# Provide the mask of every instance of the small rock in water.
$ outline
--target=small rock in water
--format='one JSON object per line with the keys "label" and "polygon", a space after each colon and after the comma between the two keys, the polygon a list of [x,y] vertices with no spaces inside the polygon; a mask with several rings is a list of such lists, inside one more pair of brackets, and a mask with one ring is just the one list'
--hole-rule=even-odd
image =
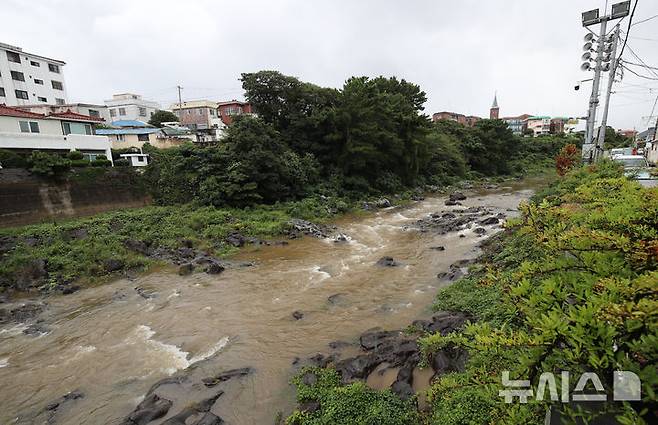
{"label": "small rock in water", "polygon": [[447,206],[460,206],[463,205],[459,202],[452,200],[446,200],[444,204]]}
{"label": "small rock in water", "polygon": [[217,274],[221,273],[226,269],[222,265],[216,262],[211,262],[207,267],[205,271],[209,274]]}
{"label": "small rock in water", "polygon": [[304,314],[300,311],[295,311],[292,313],[292,317],[296,320],[301,320],[304,316]]}
{"label": "small rock in water", "polygon": [[489,217],[485,219],[480,221],[479,224],[484,225],[489,225],[498,224],[499,220],[497,217]]}
{"label": "small rock in water", "polygon": [[117,271],[123,269],[125,265],[125,261],[118,259],[108,259],[103,262],[103,264],[105,271],[109,273]]}
{"label": "small rock in water", "polygon": [[443,246],[433,246],[435,247],[430,247],[431,250],[441,251],[445,251],[445,247]]}
{"label": "small rock in water", "polygon": [[464,238],[467,237],[463,234],[459,234],[459,238]]}
{"label": "small rock in water", "polygon": [[349,237],[346,235],[342,233],[339,233],[338,235],[334,237],[333,241],[335,242],[333,243],[345,243],[349,242]]}
{"label": "small rock in water", "polygon": [[459,192],[453,192],[453,193],[449,195],[449,200],[452,201],[461,201],[467,199],[467,198],[463,193]]}
{"label": "small rock in water", "polygon": [[76,292],[82,288],[78,285],[69,285],[71,286],[67,286],[62,289],[62,294],[64,295],[68,295]]}
{"label": "small rock in water", "polygon": [[377,208],[386,208],[391,207],[392,204],[391,203],[387,198],[382,198],[377,201],[376,202],[375,204]]}
{"label": "small rock in water", "polygon": [[486,229],[482,228],[483,227],[479,227],[474,229],[474,233],[481,236],[485,234],[486,234]]}
{"label": "small rock in water", "polygon": [[178,270],[178,274],[181,276],[189,275],[192,274],[193,270],[193,265],[190,263],[185,263],[180,266]]}
{"label": "small rock in water", "polygon": [[341,304],[345,301],[344,299],[345,293],[338,293],[332,295],[327,298],[327,300],[330,304],[335,305]]}
{"label": "small rock in water", "polygon": [[376,263],[378,266],[389,267],[396,267],[400,265],[400,263],[394,260],[393,257],[388,256],[384,256],[379,259]]}
{"label": "small rock in water", "polygon": [[215,377],[203,378],[202,381],[206,387],[213,387],[218,384],[225,381],[238,377],[242,377],[253,373],[254,369],[249,367],[234,369],[221,373]]}

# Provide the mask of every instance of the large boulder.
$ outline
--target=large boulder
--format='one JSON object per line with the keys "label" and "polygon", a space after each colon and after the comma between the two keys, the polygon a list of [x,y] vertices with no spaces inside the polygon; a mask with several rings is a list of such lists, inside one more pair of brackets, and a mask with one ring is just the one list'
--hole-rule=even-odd
{"label": "large boulder", "polygon": [[384,256],[379,259],[376,263],[376,265],[384,267],[396,267],[401,265],[401,264],[393,259],[393,257],[388,256]]}
{"label": "large boulder", "polygon": [[153,393],[146,396],[145,398],[122,423],[122,425],[145,425],[154,420],[161,418],[167,414],[173,403],[170,400],[162,398],[156,394]]}
{"label": "large boulder", "polygon": [[453,192],[453,193],[449,195],[449,200],[452,201],[459,201],[466,200],[467,198],[463,193],[459,192]]}

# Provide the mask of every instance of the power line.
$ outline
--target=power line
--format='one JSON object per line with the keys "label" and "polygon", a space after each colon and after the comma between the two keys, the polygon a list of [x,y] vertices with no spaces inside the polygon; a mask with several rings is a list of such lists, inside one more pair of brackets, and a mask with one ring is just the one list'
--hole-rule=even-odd
{"label": "power line", "polygon": [[639,21],[632,25],[633,26],[638,25],[645,22],[649,21],[657,17],[658,17],[658,15],[653,15],[655,16],[652,16],[643,20]]}
{"label": "power line", "polygon": [[631,12],[629,20],[625,38],[621,51],[619,55],[619,58],[621,58],[623,54],[627,43],[630,30],[631,27],[634,14],[639,0],[636,0],[633,8]]}
{"label": "power line", "polygon": [[622,64],[623,69],[624,69],[641,78],[647,79],[649,80],[658,81],[658,78],[649,77],[644,75],[639,74],[630,68],[629,68]]}
{"label": "power line", "polygon": [[653,67],[648,66],[644,60],[639,57],[629,45],[628,48],[632,55],[641,62],[642,65],[639,65],[645,67],[650,73],[657,77],[658,77],[658,73],[657,73],[652,69]]}

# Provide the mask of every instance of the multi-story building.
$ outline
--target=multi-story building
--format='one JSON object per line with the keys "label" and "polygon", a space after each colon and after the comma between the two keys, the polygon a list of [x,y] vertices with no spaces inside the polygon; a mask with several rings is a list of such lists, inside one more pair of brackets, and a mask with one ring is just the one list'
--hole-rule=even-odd
{"label": "multi-story building", "polygon": [[183,143],[196,142],[197,138],[190,130],[184,127],[165,125],[161,128],[154,127],[141,121],[130,120],[113,122],[112,128],[105,128],[96,130],[96,134],[107,136],[111,143],[112,149],[121,149],[132,148],[141,149],[147,143],[156,148],[163,149],[181,145]]}
{"label": "multi-story building", "polygon": [[196,133],[199,142],[213,142],[219,140],[222,132],[226,125],[218,115],[218,103],[206,100],[198,100],[172,104],[170,108],[179,119],[180,125],[185,126]]}
{"label": "multi-story building", "polygon": [[12,106],[35,104],[67,104],[67,94],[63,71],[65,62],[30,53],[24,52],[22,48],[6,44],[0,42],[0,103]]}
{"label": "multi-story building", "polygon": [[129,93],[113,94],[112,99],[104,101],[109,113],[110,122],[122,120],[131,120],[148,121],[157,110],[161,109],[160,105],[156,102],[143,99],[141,95]]}
{"label": "multi-story building", "polygon": [[253,114],[253,110],[251,104],[233,99],[232,101],[219,102],[217,108],[218,115],[221,119],[224,124],[227,125],[231,124],[234,116],[238,115],[247,114]]}
{"label": "multi-story building", "polygon": [[551,117],[545,116],[534,116],[527,119],[527,128],[533,131],[535,137],[542,135],[551,134]]}
{"label": "multi-story building", "polygon": [[527,114],[521,114],[523,115],[506,117],[500,118],[507,123],[508,128],[516,135],[522,135],[527,128],[527,119],[533,115]]}
{"label": "multi-story building", "polygon": [[83,115],[86,115],[102,119],[107,123],[111,123],[108,108],[104,105],[77,103],[68,103],[61,105],[54,105],[42,104],[26,105],[20,106],[20,109],[26,110],[32,112],[45,114],[65,112],[69,111]]}
{"label": "multi-story building", "polygon": [[466,126],[473,127],[477,121],[479,121],[481,118],[474,116],[466,116],[466,115],[453,112],[445,111],[440,112],[432,114],[432,121],[447,120],[454,121]]}
{"label": "multi-story building", "polygon": [[5,149],[26,152],[37,150],[58,153],[65,153],[72,150],[77,150],[83,153],[87,159],[94,159],[99,155],[104,155],[111,160],[110,140],[104,136],[96,135],[93,124],[101,122],[100,118],[87,116],[71,112],[53,113],[47,115],[26,111],[21,109],[0,104],[0,149]]}
{"label": "multi-story building", "polygon": [[550,122],[550,133],[553,134],[561,134],[565,132],[565,125],[569,118],[561,117],[555,117],[557,118],[552,118]]}

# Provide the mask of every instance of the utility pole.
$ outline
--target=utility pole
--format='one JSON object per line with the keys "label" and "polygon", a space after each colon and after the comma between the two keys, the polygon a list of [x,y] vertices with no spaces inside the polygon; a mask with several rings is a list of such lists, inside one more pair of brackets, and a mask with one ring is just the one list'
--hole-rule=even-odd
{"label": "utility pole", "polygon": [[179,102],[179,115],[180,113],[179,119],[182,119],[182,100],[181,93],[182,87],[179,85],[177,85]]}
{"label": "utility pole", "polygon": [[597,55],[595,60],[594,73],[595,71],[592,87],[592,91],[590,96],[588,114],[587,113],[586,136],[585,143],[583,147],[583,156],[588,155],[584,159],[588,162],[596,161],[597,151],[594,142],[594,127],[596,119],[596,111],[599,101],[599,90],[601,74],[601,66],[603,58],[603,50],[607,24],[607,20],[603,20],[601,23],[599,39],[599,43],[597,51]]}
{"label": "utility pole", "polygon": [[[610,15],[599,16],[599,9],[595,9],[582,13],[582,26],[587,27],[597,24],[601,24],[598,39],[594,40],[592,31],[585,36],[586,45],[582,48],[586,51],[581,59],[587,61],[580,66],[583,71],[594,70],[594,75],[587,117],[586,133],[582,153],[583,161],[588,162],[596,161],[602,156],[604,136],[600,134],[605,132],[605,121],[602,122],[602,127],[595,135],[596,112],[599,102],[599,94],[601,73],[607,71],[609,57],[605,56],[609,47],[615,50],[619,31],[619,25],[615,30],[614,42],[610,47],[606,45],[607,38],[606,36],[607,22],[625,17],[630,13],[630,0],[613,4]],[[608,86],[606,105],[604,113],[604,120],[607,120],[608,103],[614,77],[614,72],[617,60],[612,53],[611,75]],[[596,51],[593,68],[589,61],[591,57],[590,51]],[[592,49],[595,41],[597,42],[597,49]],[[604,69],[604,61],[606,64]]]}
{"label": "utility pole", "polygon": [[606,101],[605,103],[601,121],[601,126],[599,127],[598,138],[596,145],[595,155],[595,159],[599,159],[602,155],[604,151],[605,134],[607,126],[607,121],[610,99],[612,88],[616,74],[617,66],[619,61],[616,57],[617,45],[618,45],[620,28],[619,24],[617,24],[613,35],[610,68],[607,90]]}

